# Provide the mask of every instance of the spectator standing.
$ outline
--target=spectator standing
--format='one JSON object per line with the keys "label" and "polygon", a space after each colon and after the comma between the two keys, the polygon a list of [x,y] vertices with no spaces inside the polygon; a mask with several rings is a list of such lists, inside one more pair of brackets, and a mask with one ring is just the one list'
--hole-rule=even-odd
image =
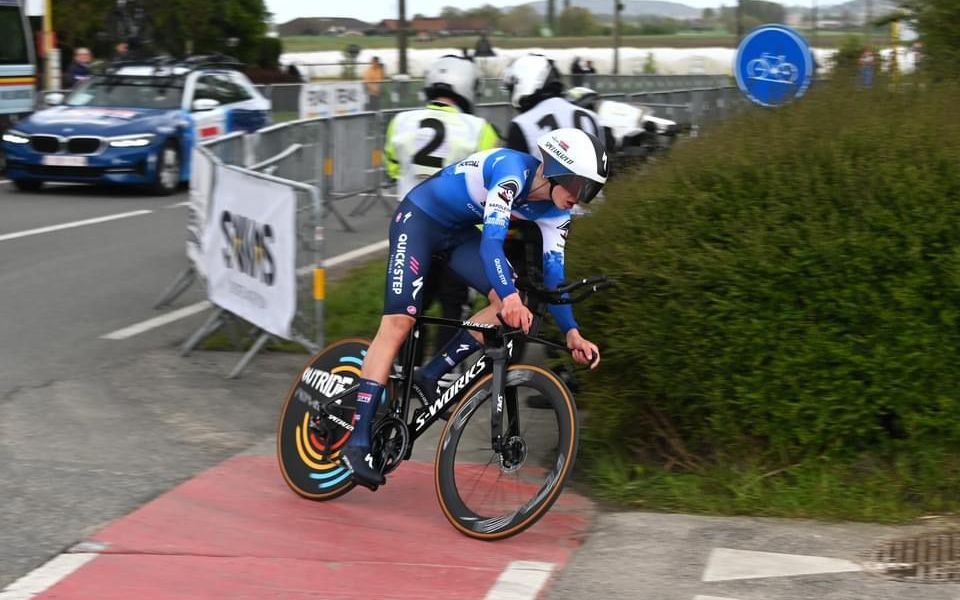
{"label": "spectator standing", "polygon": [[288,75],[295,78],[299,82],[303,82],[305,81],[298,67],[294,63],[290,63],[286,70]]}
{"label": "spectator standing", "polygon": [[90,65],[92,58],[90,50],[85,47],[79,47],[74,51],[73,62],[67,67],[65,78],[65,88],[72,88],[78,83],[90,77],[91,72]]}
{"label": "spectator standing", "polygon": [[588,87],[595,86],[594,80],[597,72],[591,60],[587,60],[583,71],[584,75],[584,85]]}
{"label": "spectator standing", "polygon": [[874,78],[877,60],[874,51],[868,47],[863,51],[859,60],[859,66],[861,82],[862,86],[867,88],[872,87]]}
{"label": "spectator standing", "polygon": [[117,61],[126,60],[130,58],[129,53],[129,44],[126,42],[120,42],[115,45],[114,54],[112,60]]}
{"label": "spectator standing", "polygon": [[383,82],[385,78],[385,70],[378,56],[373,56],[370,64],[363,74],[363,79],[367,96],[367,110],[379,110]]}
{"label": "spectator standing", "polygon": [[579,87],[584,85],[584,77],[585,69],[581,62],[581,58],[578,56],[574,58],[570,68],[572,87]]}

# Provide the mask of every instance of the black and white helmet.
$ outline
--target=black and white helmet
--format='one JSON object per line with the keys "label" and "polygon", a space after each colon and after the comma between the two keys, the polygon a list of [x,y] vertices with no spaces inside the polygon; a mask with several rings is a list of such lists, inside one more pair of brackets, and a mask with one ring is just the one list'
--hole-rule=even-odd
{"label": "black and white helmet", "polygon": [[600,99],[600,95],[594,90],[590,88],[582,86],[579,86],[568,89],[566,93],[566,99],[575,105],[596,111],[597,109],[597,104]]}
{"label": "black and white helmet", "polygon": [[503,75],[502,80],[503,87],[510,95],[510,100],[513,106],[521,111],[529,110],[541,100],[549,97],[562,95],[563,89],[562,77],[552,61],[541,54],[529,54],[518,58],[507,68]]}
{"label": "black and white helmet", "polygon": [[606,182],[608,174],[608,160],[604,144],[594,135],[575,128],[560,128],[541,136],[538,140],[537,145],[541,153],[543,164],[543,175],[551,184],[551,196],[554,185],[560,185],[565,188],[581,203],[589,203],[597,194]]}
{"label": "black and white helmet", "polygon": [[426,73],[424,92],[428,99],[434,99],[440,97],[448,97],[454,100],[463,112],[472,113],[475,98],[479,90],[480,82],[478,69],[471,59],[455,55],[446,55],[433,62]]}

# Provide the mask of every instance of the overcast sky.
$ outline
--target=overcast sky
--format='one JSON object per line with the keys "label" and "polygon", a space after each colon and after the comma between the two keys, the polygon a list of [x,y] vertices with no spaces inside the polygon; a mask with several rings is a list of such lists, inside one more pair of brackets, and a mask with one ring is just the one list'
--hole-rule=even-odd
{"label": "overcast sky", "polygon": [[[395,0],[364,0],[360,1],[326,0],[266,0],[267,7],[274,15],[274,23],[283,23],[298,17],[352,17],[369,22],[377,22],[385,18],[396,18],[399,3]],[[419,13],[436,17],[444,6],[456,6],[462,9],[468,9],[490,4],[502,8],[524,4],[530,0],[406,0],[406,10],[408,18]],[[717,7],[723,4],[733,5],[737,0],[679,0],[679,3],[697,8]],[[562,7],[562,0],[557,0],[557,5]],[[820,4],[827,4],[831,2],[821,0]],[[804,1],[797,0],[796,4]]]}

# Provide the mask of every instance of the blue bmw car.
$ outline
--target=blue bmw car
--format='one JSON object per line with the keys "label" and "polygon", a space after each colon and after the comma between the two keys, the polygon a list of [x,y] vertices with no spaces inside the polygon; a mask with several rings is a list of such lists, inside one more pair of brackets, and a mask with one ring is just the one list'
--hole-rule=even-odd
{"label": "blue bmw car", "polygon": [[2,136],[8,176],[21,191],[38,191],[46,181],[133,185],[142,186],[159,195],[171,194],[190,177],[190,160],[193,144],[237,130],[254,131],[269,124],[270,104],[240,70],[214,62],[200,60],[173,64],[151,63],[123,63],[83,82],[65,96],[48,94],[47,103],[57,105],[37,112],[18,122]]}

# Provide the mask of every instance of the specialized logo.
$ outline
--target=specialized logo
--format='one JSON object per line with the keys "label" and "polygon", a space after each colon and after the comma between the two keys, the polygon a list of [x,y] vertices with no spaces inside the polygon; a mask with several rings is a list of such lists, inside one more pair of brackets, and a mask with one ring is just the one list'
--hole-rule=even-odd
{"label": "specialized logo", "polygon": [[348,375],[332,374],[324,370],[308,367],[303,373],[301,377],[301,382],[311,387],[327,398],[331,398],[341,393],[354,383],[354,378]]}
{"label": "specialized logo", "polygon": [[486,329],[495,329],[496,325],[488,323],[479,322],[473,321],[463,321],[462,326],[467,327]]}
{"label": "specialized logo", "polygon": [[418,294],[421,290],[423,286],[423,277],[417,277],[412,283],[413,290],[412,295],[412,299],[416,300]]}
{"label": "specialized logo", "polygon": [[484,355],[458,379],[445,390],[440,397],[436,399],[434,403],[427,407],[427,411],[421,411],[416,418],[415,432],[421,430],[426,424],[428,419],[440,413],[445,406],[455,397],[479,375],[483,372],[486,366],[486,357]]}
{"label": "specialized logo", "polygon": [[395,251],[391,260],[392,270],[391,289],[395,295],[401,295],[403,291],[404,271],[407,252],[407,243],[408,237],[406,233],[401,233],[398,237]]}
{"label": "specialized logo", "polygon": [[220,222],[224,245],[222,255],[226,267],[237,271],[256,279],[269,286],[274,284],[277,270],[271,248],[276,241],[272,227],[269,223],[260,223],[253,219],[224,210],[221,214]]}
{"label": "specialized logo", "polygon": [[545,142],[544,147],[546,149],[560,161],[568,165],[573,164],[573,158],[567,155],[565,150],[549,140]]}
{"label": "specialized logo", "polygon": [[521,188],[519,183],[515,180],[506,180],[498,184],[499,191],[498,192],[498,197],[508,204],[513,202]]}

